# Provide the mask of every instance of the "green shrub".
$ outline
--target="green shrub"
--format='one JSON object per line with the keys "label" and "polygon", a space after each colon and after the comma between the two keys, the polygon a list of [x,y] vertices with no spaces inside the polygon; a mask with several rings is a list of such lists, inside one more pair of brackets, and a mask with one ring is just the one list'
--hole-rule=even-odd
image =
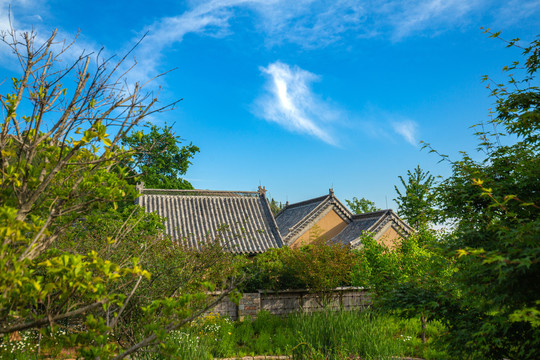
{"label": "green shrub", "polygon": [[244,285],[243,292],[253,292],[259,290],[280,290],[304,288],[321,295],[327,294],[329,290],[339,286],[347,286],[351,284],[351,273],[354,265],[358,259],[357,252],[351,252],[349,247],[333,243],[315,235],[309,244],[298,248],[285,247],[278,249],[271,249],[262,254],[257,255],[251,264],[244,269],[250,280]]}
{"label": "green shrub", "polygon": [[217,341],[213,353],[215,356],[222,357],[226,357],[234,355],[235,339],[233,334],[234,330],[234,324],[231,320],[227,318],[221,317],[220,326],[217,334]]}

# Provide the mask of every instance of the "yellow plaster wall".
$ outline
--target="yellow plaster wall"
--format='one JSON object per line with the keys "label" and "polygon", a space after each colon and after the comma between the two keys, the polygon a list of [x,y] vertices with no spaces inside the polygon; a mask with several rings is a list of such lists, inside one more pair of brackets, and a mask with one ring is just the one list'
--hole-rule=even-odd
{"label": "yellow plaster wall", "polygon": [[333,238],[347,226],[347,222],[346,222],[333,210],[332,210],[322,218],[315,224],[301,235],[291,246],[296,247],[308,244],[314,240],[321,237],[327,240],[329,240]]}
{"label": "yellow plaster wall", "polygon": [[390,249],[394,248],[399,241],[401,237],[392,227],[390,227],[377,239],[378,243],[386,245]]}

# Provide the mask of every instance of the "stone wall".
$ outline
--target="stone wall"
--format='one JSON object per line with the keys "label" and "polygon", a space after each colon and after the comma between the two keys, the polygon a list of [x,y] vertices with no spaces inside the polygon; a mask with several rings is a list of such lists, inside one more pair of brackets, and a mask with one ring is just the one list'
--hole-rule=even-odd
{"label": "stone wall", "polygon": [[[215,313],[217,313],[223,316],[227,315],[228,316],[233,320],[235,320],[239,318],[238,314],[239,312],[239,306],[233,302],[227,297],[223,298],[212,310],[208,312]],[[217,296],[220,294],[213,294]]]}
{"label": "stone wall", "polygon": [[[256,293],[244,293],[237,306],[226,297],[211,311],[224,316],[228,316],[233,320],[242,320],[248,317],[254,318],[260,310],[264,310],[270,312],[271,314],[283,316],[293,312],[311,312],[323,310],[321,297],[306,290],[287,290],[289,291],[269,292],[260,291]],[[334,290],[327,296],[328,300],[327,308],[334,310],[361,310],[371,305],[371,299],[368,290],[361,288],[345,287],[347,288],[338,288]]]}

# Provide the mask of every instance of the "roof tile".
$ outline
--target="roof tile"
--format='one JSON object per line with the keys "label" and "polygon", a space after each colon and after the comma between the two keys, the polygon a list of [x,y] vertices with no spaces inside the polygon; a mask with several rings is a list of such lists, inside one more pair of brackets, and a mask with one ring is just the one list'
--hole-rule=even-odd
{"label": "roof tile", "polygon": [[261,253],[271,248],[278,248],[282,246],[282,240],[265,195],[257,192],[234,192],[199,190],[179,190],[141,189],[142,193],[138,200],[139,204],[144,207],[147,212],[155,212],[166,219],[165,224],[166,233],[174,240],[195,248],[200,248],[205,241],[220,238],[221,245],[233,252],[250,254]]}

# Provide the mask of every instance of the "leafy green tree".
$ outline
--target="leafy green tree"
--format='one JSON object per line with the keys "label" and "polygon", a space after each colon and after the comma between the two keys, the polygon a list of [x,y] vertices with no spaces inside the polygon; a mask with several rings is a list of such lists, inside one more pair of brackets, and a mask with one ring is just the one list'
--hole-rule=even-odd
{"label": "leafy green tree", "polygon": [[[105,325],[104,318],[91,316],[91,311],[112,306],[122,307],[126,299],[123,293],[107,291],[122,278],[141,279],[150,275],[137,264],[136,259],[120,264],[104,260],[94,250],[82,255],[55,250],[54,244],[63,233],[86,215],[122,200],[136,191],[128,185],[126,171],[116,168],[118,162],[127,159],[132,153],[116,147],[125,132],[130,131],[141,119],[155,111],[156,99],[145,101],[140,87],[136,85],[129,94],[123,93],[114,80],[115,72],[98,58],[98,66],[92,70],[90,56],[81,56],[72,66],[62,69],[59,61],[65,48],[56,53],[52,50],[56,33],[52,34],[43,44],[35,44],[36,33],[23,33],[19,39],[13,31],[2,38],[10,46],[22,67],[22,76],[12,79],[11,89],[0,95],[2,114],[0,141],[0,287],[0,334],[7,334],[17,331],[49,327],[54,336],[58,321],[81,317],[86,330],[73,337],[87,357],[105,356],[117,350],[117,346],[106,338],[111,329]],[[61,82],[71,76],[75,77],[75,86],[71,88],[64,87]],[[113,135],[106,132],[111,128],[117,129]],[[124,108],[125,112],[116,112],[117,108]]]}
{"label": "leafy green tree", "polygon": [[[421,315],[442,320],[449,331],[443,338],[450,357],[457,359],[537,359],[540,352],[540,236],[540,135],[540,91],[534,76],[540,66],[540,39],[521,49],[526,58],[523,64],[516,62],[502,69],[510,75],[506,83],[495,82],[486,76],[496,100],[496,116],[490,120],[490,127],[478,124],[479,148],[486,155],[478,161],[465,152],[460,160],[452,162],[452,174],[428,193],[436,199],[442,220],[452,224],[452,232],[434,241],[426,241],[425,235],[431,233],[420,226],[419,233],[405,240],[397,252],[390,252],[367,240],[364,244],[362,261],[355,275],[356,281],[365,281],[376,288],[378,303],[386,309],[393,309],[406,316],[421,311]],[[431,182],[429,175],[418,168],[413,173],[409,172],[409,183]],[[414,212],[409,214],[400,213],[412,223],[430,220],[429,212]],[[510,47],[519,46],[516,39],[507,42]],[[417,204],[413,202],[406,210],[416,210]],[[416,245],[410,243],[419,235]],[[406,190],[408,184],[401,178]],[[420,186],[420,195],[425,193]],[[407,199],[408,192],[401,197]]]}
{"label": "leafy green tree", "polygon": [[[183,306],[172,312],[168,311],[166,307],[159,307],[148,313],[142,310],[166,299],[186,299],[186,295],[204,294],[210,286],[215,290],[226,290],[228,283],[232,278],[240,276],[239,270],[244,264],[244,258],[230,253],[224,253],[216,239],[199,239],[203,244],[200,250],[194,250],[173,242],[163,234],[163,220],[154,213],[147,213],[140,206],[132,205],[120,211],[111,208],[89,214],[65,232],[56,242],[56,247],[60,250],[75,254],[85,254],[94,250],[100,259],[117,264],[123,264],[130,261],[134,256],[140,256],[139,265],[152,275],[149,279],[141,278],[134,292],[131,278],[123,278],[107,287],[108,293],[119,293],[131,299],[120,306],[110,305],[105,312],[101,309],[90,312],[96,317],[104,316],[107,320],[106,325],[114,329],[114,338],[125,348],[135,346],[143,337],[144,332],[165,326],[173,320],[183,322],[186,312],[204,309],[209,299],[202,297]],[[161,351],[160,346],[151,351]],[[111,314],[120,313],[117,318]],[[78,294],[74,294],[74,302]]]}
{"label": "leafy green tree", "polygon": [[[449,349],[456,358],[489,359],[536,359],[540,351],[540,236],[540,135],[540,94],[535,75],[540,65],[540,41],[536,40],[522,49],[525,60],[523,64],[517,61],[502,70],[510,74],[506,83],[494,82],[487,76],[483,79],[489,83],[496,101],[496,116],[490,120],[490,133],[482,124],[478,125],[479,147],[486,156],[479,161],[464,153],[459,161],[452,162],[452,175],[438,186],[438,197],[444,220],[453,222],[455,230],[445,243],[458,268],[454,278],[458,291],[456,296],[451,298],[451,306],[441,309],[440,316],[449,326],[448,343]],[[507,42],[509,47],[519,47],[517,39]],[[493,33],[492,37],[499,37],[499,33]]]}
{"label": "leafy green tree", "polygon": [[283,205],[280,201],[279,204],[273,197],[269,203],[272,213],[275,217],[284,207]]}
{"label": "leafy green tree", "polygon": [[380,208],[376,207],[375,203],[365,198],[362,198],[358,199],[354,196],[352,200],[346,200],[346,202],[349,207],[352,211],[353,213],[357,214],[361,214],[381,210]]}
{"label": "leafy green tree", "polygon": [[[62,346],[74,348],[82,358],[121,359],[147,346],[159,345],[167,332],[181,327],[218,302],[221,298],[209,299],[204,292],[219,284],[224,290],[222,297],[230,291],[234,276],[219,283],[217,274],[225,274],[232,263],[217,261],[228,258],[220,252],[211,259],[204,254],[185,251],[161,236],[156,217],[137,210],[131,215],[117,212],[116,204],[136,195],[135,187],[130,184],[130,173],[124,166],[142,147],[125,149],[117,145],[144,117],[169,107],[156,107],[157,99],[148,97],[137,83],[129,89],[122,88],[124,74],[116,75],[120,64],[112,64],[97,57],[95,68],[89,56],[84,55],[62,69],[61,60],[66,48],[58,48],[54,33],[42,44],[36,43],[37,35],[33,33],[16,34],[14,30],[1,37],[18,59],[23,71],[0,96],[2,119],[0,123],[0,295],[0,341],[17,331],[39,330],[44,339],[55,340]],[[121,342],[122,317],[137,312],[145,319],[136,331],[139,336],[132,344]],[[60,327],[69,327],[75,322],[81,327],[63,336],[57,332]],[[223,264],[222,269],[204,270],[200,263]],[[162,274],[162,281],[141,267],[140,257],[157,275]],[[76,83],[70,88],[61,84],[73,77]],[[173,280],[166,276],[180,274],[184,276]],[[163,269],[168,265],[185,270]],[[0,347],[0,358],[4,356],[4,347]],[[152,255],[160,262],[151,263]]]}
{"label": "leafy green tree", "polygon": [[199,152],[199,148],[191,143],[185,146],[180,146],[182,139],[174,134],[172,127],[166,125],[161,128],[155,125],[147,124],[150,130],[149,133],[144,134],[137,131],[123,138],[121,143],[132,148],[137,148],[142,150],[133,155],[134,161],[128,164],[133,172],[139,175],[137,179],[144,182],[146,188],[169,189],[193,189],[193,186],[186,180],[179,177],[185,175],[195,154]]}
{"label": "leafy green tree", "polygon": [[446,303],[453,290],[452,279],[455,269],[452,263],[445,255],[444,251],[437,245],[439,238],[436,233],[427,229],[422,230],[405,238],[395,247],[391,249],[366,234],[362,240],[363,247],[358,250],[360,259],[353,272],[352,279],[352,284],[356,286],[363,286],[374,290],[373,300],[376,306],[386,311],[392,311],[405,318],[420,318],[422,326],[421,339],[426,342],[425,329],[428,321],[437,317],[441,304]]}
{"label": "leafy green tree", "polygon": [[331,290],[339,286],[347,286],[351,284],[351,276],[352,270],[357,261],[357,254],[351,251],[349,246],[345,246],[327,241],[322,238],[316,238],[308,245],[297,247],[285,247],[278,249],[272,249],[256,257],[251,265],[246,270],[251,277],[249,282],[244,286],[248,291],[267,290],[307,289],[311,292],[316,294],[321,304],[327,305],[333,296]]}
{"label": "leafy green tree", "polygon": [[254,257],[252,261],[244,270],[249,279],[243,286],[243,292],[255,292],[259,290],[270,290],[274,291],[292,289],[299,289],[306,286],[296,277],[292,269],[287,266],[285,259],[290,256],[291,248],[287,246],[277,249],[270,249],[265,252]]}
{"label": "leafy green tree", "polygon": [[306,288],[317,295],[322,305],[328,304],[332,297],[331,290],[339,286],[349,285],[351,280],[351,272],[353,267],[357,260],[355,253],[351,252],[350,247],[337,243],[333,243],[322,238],[318,238],[308,245],[297,248],[293,248],[284,259],[285,265]]}
{"label": "leafy green tree", "polygon": [[424,172],[418,165],[412,172],[408,169],[407,174],[407,180],[404,180],[402,176],[398,176],[403,187],[403,193],[395,186],[398,196],[395,200],[398,205],[398,214],[412,226],[417,229],[430,223],[436,221],[437,212],[434,208],[435,202],[435,195],[434,191],[435,179],[429,172]]}

